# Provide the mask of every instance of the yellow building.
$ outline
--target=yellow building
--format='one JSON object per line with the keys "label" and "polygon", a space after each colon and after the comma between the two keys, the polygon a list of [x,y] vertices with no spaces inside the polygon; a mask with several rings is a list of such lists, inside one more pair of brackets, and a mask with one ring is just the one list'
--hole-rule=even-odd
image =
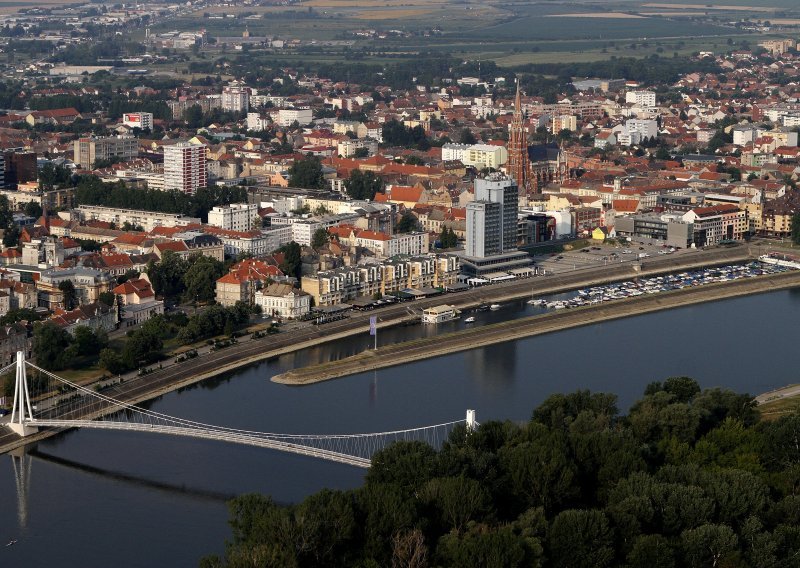
{"label": "yellow building", "polygon": [[592,231],[591,236],[592,240],[602,242],[606,240],[608,233],[606,227],[597,227]]}

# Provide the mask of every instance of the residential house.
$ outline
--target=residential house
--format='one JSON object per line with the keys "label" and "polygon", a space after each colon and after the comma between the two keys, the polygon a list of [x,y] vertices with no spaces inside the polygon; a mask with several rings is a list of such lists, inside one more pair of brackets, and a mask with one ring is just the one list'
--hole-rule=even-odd
{"label": "residential house", "polygon": [[121,321],[124,327],[129,327],[146,321],[153,317],[164,313],[164,303],[157,300],[148,277],[144,276],[139,278],[124,282],[113,289],[114,293],[123,307]]}
{"label": "residential house", "polygon": [[288,284],[273,283],[254,293],[254,303],[262,308],[262,314],[287,319],[296,319],[310,313],[311,295]]}

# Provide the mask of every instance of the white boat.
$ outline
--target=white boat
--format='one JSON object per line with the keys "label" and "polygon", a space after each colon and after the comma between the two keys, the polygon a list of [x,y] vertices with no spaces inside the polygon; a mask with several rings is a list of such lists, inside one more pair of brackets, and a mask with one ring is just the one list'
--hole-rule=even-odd
{"label": "white boat", "polygon": [[470,316],[463,321],[468,324],[473,323],[476,321],[476,318],[472,316]]}
{"label": "white boat", "polygon": [[490,306],[490,310],[494,310],[492,311],[498,310],[502,307],[501,306],[500,304],[491,304]]}
{"label": "white boat", "polygon": [[460,313],[454,306],[448,305],[443,305],[439,306],[435,306],[424,310],[422,314],[422,323],[431,323],[436,324],[456,319]]}

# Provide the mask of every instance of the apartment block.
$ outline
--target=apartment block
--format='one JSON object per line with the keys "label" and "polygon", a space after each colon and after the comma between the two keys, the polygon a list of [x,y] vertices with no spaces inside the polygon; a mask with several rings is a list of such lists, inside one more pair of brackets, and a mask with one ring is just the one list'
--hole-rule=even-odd
{"label": "apartment block", "polygon": [[97,161],[119,158],[124,161],[134,158],[138,155],[139,143],[137,138],[130,136],[114,136],[110,137],[81,137],[73,143],[74,161],[80,168],[93,168]]}

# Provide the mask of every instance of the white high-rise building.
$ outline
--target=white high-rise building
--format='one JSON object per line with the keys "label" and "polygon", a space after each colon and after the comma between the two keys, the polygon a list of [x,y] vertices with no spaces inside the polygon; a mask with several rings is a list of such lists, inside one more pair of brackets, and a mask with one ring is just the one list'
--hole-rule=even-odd
{"label": "white high-rise building", "polygon": [[241,112],[246,112],[249,110],[250,96],[250,92],[249,88],[235,82],[223,88],[221,100],[221,106],[224,111]]}
{"label": "white high-rise building", "polygon": [[189,194],[194,194],[198,188],[207,186],[208,180],[206,161],[206,147],[202,145],[197,145],[182,142],[164,147],[164,190],[170,190],[174,189]]}
{"label": "white high-rise building", "polygon": [[514,180],[500,174],[492,174],[485,179],[475,179],[475,200],[467,205],[467,225],[466,229],[467,237],[466,255],[473,257],[483,258],[516,250],[518,199],[518,188]]}
{"label": "white high-rise building", "polygon": [[298,107],[300,108],[280,109],[277,114],[277,122],[282,127],[290,127],[295,121],[301,126],[309,124],[313,119],[313,111],[308,107]]}
{"label": "white high-rise building", "polygon": [[640,91],[628,91],[626,94],[626,103],[631,103],[641,107],[652,107],[656,106],[656,92],[642,90]]}

